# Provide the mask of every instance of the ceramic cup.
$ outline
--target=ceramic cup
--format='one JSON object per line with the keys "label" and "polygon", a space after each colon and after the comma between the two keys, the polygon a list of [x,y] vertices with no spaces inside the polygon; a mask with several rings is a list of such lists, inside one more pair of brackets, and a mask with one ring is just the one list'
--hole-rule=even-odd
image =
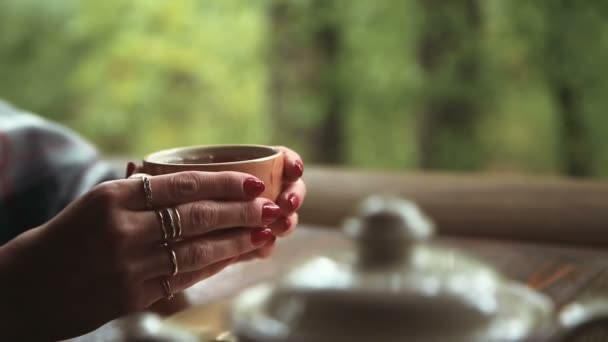
{"label": "ceramic cup", "polygon": [[157,175],[188,171],[206,171],[210,172],[227,171],[236,171],[250,174],[263,181],[266,187],[261,196],[275,201],[281,191],[283,167],[283,153],[274,147],[259,145],[208,145],[206,146],[199,146],[181,147],[155,152],[146,156],[143,161],[143,172],[152,175]]}

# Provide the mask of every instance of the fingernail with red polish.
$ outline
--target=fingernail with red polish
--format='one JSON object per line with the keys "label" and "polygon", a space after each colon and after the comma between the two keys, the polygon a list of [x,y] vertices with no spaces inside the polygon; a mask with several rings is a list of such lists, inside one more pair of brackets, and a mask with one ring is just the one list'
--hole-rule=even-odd
{"label": "fingernail with red polish", "polygon": [[287,199],[290,204],[290,210],[294,211],[298,208],[300,204],[300,199],[294,192],[287,197]]}
{"label": "fingernail with red polish", "polygon": [[262,208],[262,220],[265,224],[269,224],[277,220],[281,214],[281,209],[275,204],[271,202],[267,202]]}
{"label": "fingernail with red polish", "polygon": [[134,171],[136,166],[135,165],[133,162],[128,162],[126,170],[126,178],[130,177],[132,175]]}
{"label": "fingernail with red polish", "polygon": [[304,170],[303,164],[301,160],[296,160],[294,164],[295,175],[300,178],[303,174]]}
{"label": "fingernail with red polish", "polygon": [[255,178],[248,178],[244,181],[243,186],[243,188],[245,192],[248,196],[255,197],[259,196],[265,189],[265,184],[261,181]]}
{"label": "fingernail with red polish", "polygon": [[275,243],[277,238],[275,238],[277,237],[273,235],[271,239],[269,240],[268,241],[265,245],[266,246],[271,246]]}
{"label": "fingernail with red polish", "polygon": [[264,244],[269,241],[274,237],[271,230],[267,228],[263,228],[261,229],[255,229],[251,234],[251,242],[255,245],[260,245]]}
{"label": "fingernail with red polish", "polygon": [[281,231],[281,233],[286,232],[291,226],[291,221],[288,217],[284,217],[282,220],[280,227]]}

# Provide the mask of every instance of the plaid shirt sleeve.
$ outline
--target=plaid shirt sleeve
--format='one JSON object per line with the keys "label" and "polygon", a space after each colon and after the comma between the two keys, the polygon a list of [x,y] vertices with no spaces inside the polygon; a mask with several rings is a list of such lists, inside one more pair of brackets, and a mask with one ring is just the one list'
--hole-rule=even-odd
{"label": "plaid shirt sleeve", "polygon": [[116,172],[107,164],[99,160],[96,150],[80,137],[68,129],[29,113],[18,110],[0,100],[0,245],[26,230],[37,226],[49,220],[59,212],[68,204],[97,184],[104,181],[118,178]]}

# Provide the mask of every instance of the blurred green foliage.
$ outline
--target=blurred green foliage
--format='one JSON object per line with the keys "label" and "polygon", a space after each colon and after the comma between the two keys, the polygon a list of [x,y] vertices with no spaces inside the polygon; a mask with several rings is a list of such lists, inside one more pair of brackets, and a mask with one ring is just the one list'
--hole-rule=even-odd
{"label": "blurred green foliage", "polygon": [[223,143],[253,143],[290,145],[302,153],[306,161],[376,168],[516,171],[594,176],[608,175],[608,114],[608,78],[604,75],[608,59],[608,5],[599,0],[580,2],[561,0],[405,0],[401,1],[245,0],[200,1],[194,0],[154,1],[0,0],[0,97],[19,106],[58,121],[80,132],[108,154],[140,155],[157,149],[180,145]]}

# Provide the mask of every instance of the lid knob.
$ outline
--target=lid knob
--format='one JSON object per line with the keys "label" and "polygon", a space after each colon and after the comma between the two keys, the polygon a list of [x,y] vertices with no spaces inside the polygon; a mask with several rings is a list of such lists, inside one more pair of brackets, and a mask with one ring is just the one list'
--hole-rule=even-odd
{"label": "lid knob", "polygon": [[355,239],[358,247],[358,267],[364,269],[380,269],[394,267],[402,263],[408,257],[412,245],[425,240],[432,236],[434,229],[432,222],[426,217],[415,203],[401,198],[375,195],[367,198],[360,206],[356,217],[349,219],[344,226],[345,233]]}

